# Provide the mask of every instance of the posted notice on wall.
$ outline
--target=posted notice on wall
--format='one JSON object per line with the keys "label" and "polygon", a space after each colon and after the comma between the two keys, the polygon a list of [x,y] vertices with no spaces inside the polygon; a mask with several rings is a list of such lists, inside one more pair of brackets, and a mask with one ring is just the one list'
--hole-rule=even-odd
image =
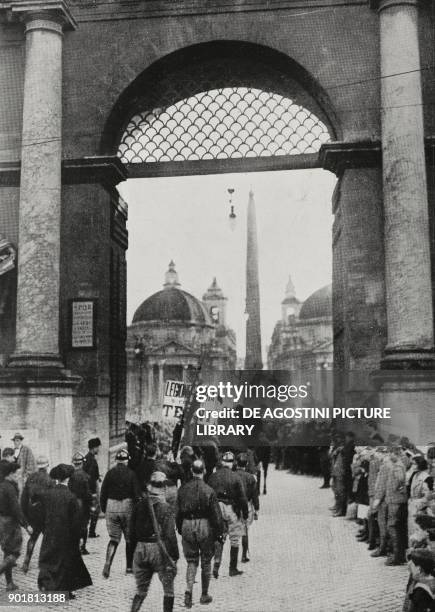
{"label": "posted notice on wall", "polygon": [[73,300],[71,304],[71,344],[72,348],[94,348],[95,340],[95,300],[90,299],[88,300]]}

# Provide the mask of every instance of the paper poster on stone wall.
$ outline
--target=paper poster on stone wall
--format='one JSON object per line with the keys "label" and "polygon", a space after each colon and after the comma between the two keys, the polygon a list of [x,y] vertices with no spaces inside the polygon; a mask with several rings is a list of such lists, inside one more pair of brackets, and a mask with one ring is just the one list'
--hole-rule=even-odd
{"label": "paper poster on stone wall", "polygon": [[72,348],[94,348],[95,326],[95,300],[73,300],[71,304],[71,344]]}

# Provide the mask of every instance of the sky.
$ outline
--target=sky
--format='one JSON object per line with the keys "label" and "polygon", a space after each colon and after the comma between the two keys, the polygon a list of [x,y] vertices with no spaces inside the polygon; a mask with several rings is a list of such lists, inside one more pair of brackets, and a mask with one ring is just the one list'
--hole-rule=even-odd
{"label": "sky", "polygon": [[[184,177],[131,179],[118,187],[128,206],[129,247],[127,254],[127,319],[129,325],[135,311],[144,300],[162,287],[169,260],[174,259],[182,288],[200,299],[215,276],[227,299],[227,323],[236,331],[238,356],[243,358],[245,350],[245,316],[246,218],[249,189],[253,190],[256,207],[259,254],[259,268],[263,361],[276,322],[281,316],[281,304],[290,274],[299,300],[304,300],[317,289],[331,282],[332,260],[332,229],[331,199],[336,179],[331,173],[318,169]],[[230,229],[228,188],[234,188],[233,201],[237,217],[234,230]]]}

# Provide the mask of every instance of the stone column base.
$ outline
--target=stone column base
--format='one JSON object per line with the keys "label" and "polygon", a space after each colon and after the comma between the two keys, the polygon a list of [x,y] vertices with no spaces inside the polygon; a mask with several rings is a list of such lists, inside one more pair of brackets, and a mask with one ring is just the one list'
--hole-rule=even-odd
{"label": "stone column base", "polygon": [[8,367],[13,368],[36,369],[40,370],[48,368],[51,369],[56,369],[60,370],[64,368],[60,356],[61,355],[53,354],[16,353],[11,356],[8,362]]}
{"label": "stone column base", "polygon": [[391,420],[379,422],[379,430],[387,441],[389,433],[401,437],[408,437],[413,444],[424,446],[435,438],[435,367],[432,371],[428,369],[412,370],[394,369],[377,371],[372,377],[378,388],[380,406],[391,408]]}
{"label": "stone column base", "polygon": [[433,348],[425,349],[410,346],[399,349],[390,349],[387,347],[384,351],[384,357],[381,362],[381,370],[426,370],[435,371],[435,351]]}
{"label": "stone column base", "polygon": [[7,433],[22,432],[24,436],[24,443],[31,447],[35,457],[39,454],[47,455],[51,466],[61,462],[70,463],[72,454],[73,442],[73,401],[80,378],[71,375],[65,370],[55,373],[28,369],[27,371],[7,368],[0,370],[0,421],[2,425],[2,447],[14,446]]}

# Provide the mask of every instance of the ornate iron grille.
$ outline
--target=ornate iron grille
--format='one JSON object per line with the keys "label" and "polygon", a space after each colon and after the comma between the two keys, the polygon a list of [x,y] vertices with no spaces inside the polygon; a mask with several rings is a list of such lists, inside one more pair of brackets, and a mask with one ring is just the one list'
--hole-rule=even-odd
{"label": "ornate iron grille", "polygon": [[206,91],[184,99],[165,108],[156,108],[134,115],[127,126],[118,149],[118,156],[125,163],[204,160],[289,155],[317,152],[322,144],[331,141],[327,126],[310,111],[284,96],[254,88],[240,87],[226,87]]}

